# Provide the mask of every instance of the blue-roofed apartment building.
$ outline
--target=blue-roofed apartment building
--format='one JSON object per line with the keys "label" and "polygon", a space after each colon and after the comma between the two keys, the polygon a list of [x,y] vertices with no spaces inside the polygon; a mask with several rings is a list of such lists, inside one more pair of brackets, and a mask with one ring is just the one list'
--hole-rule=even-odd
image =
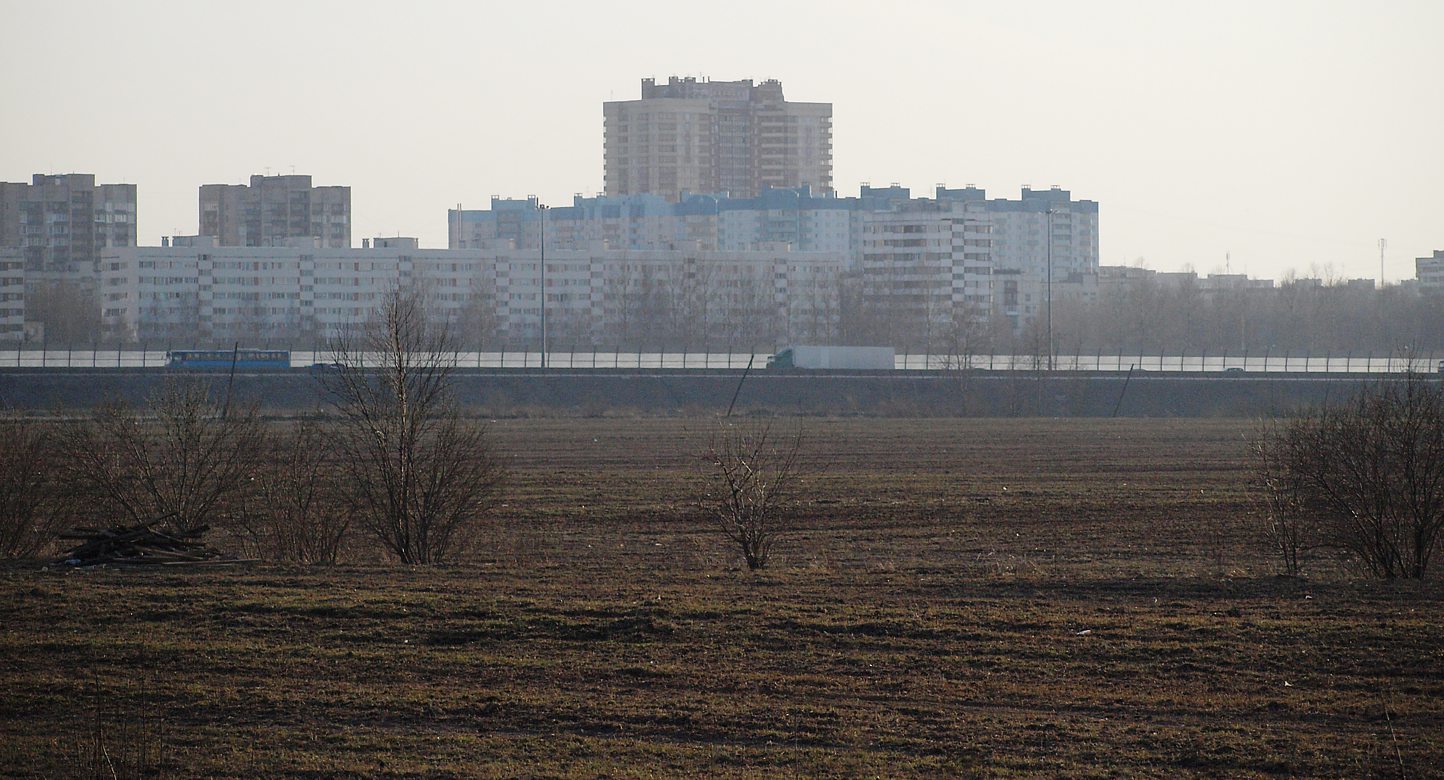
{"label": "blue-roofed apartment building", "polygon": [[[683,194],[675,203],[657,195],[575,197],[571,206],[544,209],[547,249],[592,245],[614,250],[739,252],[838,253],[845,258],[838,277],[858,284],[870,306],[893,313],[903,323],[943,324],[959,317],[1004,316],[1016,329],[1042,311],[1051,288],[1053,300],[1096,296],[1098,264],[1098,203],[1073,199],[1068,190],[1023,188],[1020,199],[988,198],[984,189],[938,187],[933,198],[915,198],[905,186],[862,187],[856,198],[814,193],[807,187],[766,189],[754,198],[735,198],[722,194]],[[540,247],[543,210],[535,198],[512,200],[493,198],[491,210],[450,210],[448,217],[451,249],[504,245],[523,251]]]}

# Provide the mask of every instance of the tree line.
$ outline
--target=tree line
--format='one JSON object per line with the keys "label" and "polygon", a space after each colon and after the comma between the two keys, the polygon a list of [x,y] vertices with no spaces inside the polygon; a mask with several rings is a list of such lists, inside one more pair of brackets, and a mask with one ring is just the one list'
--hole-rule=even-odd
{"label": "tree line", "polygon": [[1275,289],[1203,291],[1196,280],[1188,279],[1175,286],[1147,280],[1129,289],[1102,293],[1096,302],[1054,301],[1054,333],[1061,353],[1167,354],[1214,355],[1352,354],[1385,356],[1405,351],[1444,352],[1444,297],[1437,293],[1417,293],[1397,286],[1378,289],[1342,284],[1312,284],[1287,280]]}
{"label": "tree line", "polygon": [[[721,277],[705,263],[664,272],[647,266],[609,279],[600,303],[582,306],[573,301],[552,301],[548,307],[549,344],[558,349],[724,352],[797,343],[821,343],[890,346],[909,353],[951,354],[962,339],[974,353],[1031,354],[1038,348],[1046,316],[1040,303],[1035,316],[1014,319],[987,304],[960,304],[939,293],[900,294],[859,273],[821,274],[779,301],[766,274]],[[1316,284],[1288,279],[1274,289],[1204,290],[1195,278],[1168,285],[1149,278],[1126,288],[1107,288],[1092,300],[1057,291],[1052,304],[1054,352],[1061,354],[1357,354],[1386,355],[1403,351],[1444,352],[1444,296],[1394,287],[1379,290],[1347,284]],[[204,339],[302,345],[326,343],[329,334],[313,317],[267,315],[259,305],[220,331],[207,333],[196,314],[169,325],[148,313],[129,343],[180,346]],[[525,321],[507,322],[495,288],[479,281],[448,314],[455,345],[464,350],[536,350],[540,343],[538,300]],[[116,335],[103,330],[96,303],[82,290],[51,286],[26,305],[28,318],[46,323],[46,342],[53,347],[116,344]]]}

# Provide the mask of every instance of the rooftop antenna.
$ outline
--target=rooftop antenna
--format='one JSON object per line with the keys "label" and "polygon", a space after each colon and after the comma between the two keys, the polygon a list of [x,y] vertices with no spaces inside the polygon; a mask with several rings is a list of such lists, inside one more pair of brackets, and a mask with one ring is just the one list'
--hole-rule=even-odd
{"label": "rooftop antenna", "polygon": [[1231,274],[1231,253],[1226,250],[1225,274]]}
{"label": "rooftop antenna", "polygon": [[1385,285],[1384,264],[1385,266],[1385,251],[1387,243],[1385,238],[1380,238],[1378,242],[1380,253],[1380,263],[1379,288],[1382,289]]}

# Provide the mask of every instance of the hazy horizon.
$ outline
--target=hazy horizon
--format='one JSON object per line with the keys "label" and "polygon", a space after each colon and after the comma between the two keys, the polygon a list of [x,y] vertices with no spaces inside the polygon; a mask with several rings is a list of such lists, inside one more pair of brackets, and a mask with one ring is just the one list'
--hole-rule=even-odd
{"label": "hazy horizon", "polygon": [[1291,269],[1302,275],[1378,277],[1380,238],[1387,239],[1386,278],[1412,278],[1415,258],[1444,247],[1444,46],[1444,3],[1226,2],[1191,9],[1132,2],[1006,4],[914,1],[880,13],[853,3],[734,3],[713,12],[650,2],[611,7],[555,1],[544,10],[451,3],[257,2],[238,7],[171,2],[29,4],[0,0],[8,39],[0,53],[0,95],[12,118],[0,136],[0,181],[29,181],[32,174],[80,172],[138,186],[141,245],[158,245],[161,235],[195,234],[199,185],[244,182],[253,174],[309,173],[316,184],[352,187],[354,244],[375,235],[415,235],[424,246],[445,247],[447,208],[487,208],[490,198],[536,196],[555,206],[602,190],[602,101],[637,98],[641,78],[691,75],[720,80],[779,78],[789,100],[833,103],[834,183],[840,195],[854,195],[860,182],[901,184],[928,196],[936,184],[983,186],[992,197],[1017,198],[1021,186],[1059,186],[1100,204],[1101,262],[1210,273],[1226,270],[1277,279]]}

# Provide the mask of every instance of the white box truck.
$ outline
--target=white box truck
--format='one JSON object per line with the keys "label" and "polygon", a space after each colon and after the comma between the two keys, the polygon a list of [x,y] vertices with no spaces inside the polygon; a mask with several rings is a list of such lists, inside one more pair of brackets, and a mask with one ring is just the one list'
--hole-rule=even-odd
{"label": "white box truck", "polygon": [[767,360],[767,369],[875,370],[892,370],[895,366],[895,353],[892,347],[827,346],[810,346],[794,345],[781,350]]}

